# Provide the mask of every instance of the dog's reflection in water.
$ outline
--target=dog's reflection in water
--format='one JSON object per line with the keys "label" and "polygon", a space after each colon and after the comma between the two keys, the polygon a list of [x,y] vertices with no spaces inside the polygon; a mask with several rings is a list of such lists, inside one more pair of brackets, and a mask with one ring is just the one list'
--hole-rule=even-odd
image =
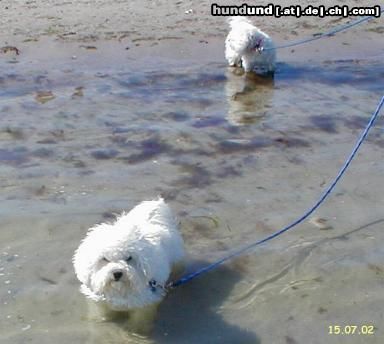
{"label": "dog's reflection in water", "polygon": [[228,105],[228,110],[227,119],[230,124],[237,126],[239,126],[256,123],[265,117],[266,113],[268,112],[273,94],[274,81],[272,76],[268,75],[258,75],[254,73],[245,73],[239,68],[228,68],[226,75],[227,77],[227,81],[225,86]]}
{"label": "dog's reflection in water", "polygon": [[[140,344],[155,343],[184,343],[188,344],[201,343],[233,343],[256,344],[260,343],[256,334],[240,327],[226,322],[220,314],[219,309],[227,299],[234,285],[240,281],[241,275],[232,269],[225,267],[221,267],[170,291],[158,308],[144,309],[136,313],[111,313],[108,319],[102,320],[88,319],[90,330],[89,343],[99,344],[104,343],[118,344],[125,343],[136,343]],[[204,265],[199,262],[199,266]]]}
{"label": "dog's reflection in water", "polygon": [[152,329],[153,321],[156,317],[158,310],[159,304],[153,304],[148,306],[133,310],[125,311],[115,311],[107,309],[100,305],[90,301],[88,307],[88,319],[91,321],[111,323],[117,324],[123,327],[132,332],[140,333],[144,335],[149,333]]}
{"label": "dog's reflection in water", "polygon": [[86,321],[88,325],[89,333],[89,344],[116,343],[152,343],[150,337],[155,323],[158,310],[158,305],[153,305],[131,311],[112,311],[108,309],[101,309],[100,305],[89,300],[88,309],[88,313]]}

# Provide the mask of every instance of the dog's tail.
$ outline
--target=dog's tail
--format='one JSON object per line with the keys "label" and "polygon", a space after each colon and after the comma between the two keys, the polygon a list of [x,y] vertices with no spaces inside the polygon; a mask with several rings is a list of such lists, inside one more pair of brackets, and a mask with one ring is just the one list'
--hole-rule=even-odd
{"label": "dog's tail", "polygon": [[233,16],[229,18],[228,17],[227,21],[231,29],[234,29],[237,25],[246,23],[252,25],[251,21],[246,17],[242,16]]}

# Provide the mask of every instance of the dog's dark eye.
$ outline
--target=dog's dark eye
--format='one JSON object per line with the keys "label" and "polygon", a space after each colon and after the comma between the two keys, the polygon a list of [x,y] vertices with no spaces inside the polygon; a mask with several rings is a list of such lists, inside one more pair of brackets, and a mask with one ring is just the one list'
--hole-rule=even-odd
{"label": "dog's dark eye", "polygon": [[132,256],[128,256],[125,260],[127,262],[131,261],[132,260]]}
{"label": "dog's dark eye", "polygon": [[101,260],[104,262],[105,262],[109,263],[110,261],[105,257],[104,256]]}

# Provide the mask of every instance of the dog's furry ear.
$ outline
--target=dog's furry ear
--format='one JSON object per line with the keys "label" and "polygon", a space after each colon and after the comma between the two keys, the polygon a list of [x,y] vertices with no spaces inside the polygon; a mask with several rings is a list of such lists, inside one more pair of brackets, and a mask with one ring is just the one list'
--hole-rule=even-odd
{"label": "dog's furry ear", "polygon": [[144,275],[148,281],[148,282],[153,279],[152,275],[153,271],[149,262],[144,259],[140,259],[139,257],[138,262],[139,268],[143,271]]}
{"label": "dog's furry ear", "polygon": [[[72,259],[76,275],[80,282],[86,285],[90,285],[90,278],[95,269],[94,267],[97,262],[101,257],[99,257],[99,252],[102,252],[103,245],[105,245],[105,238],[109,237],[109,232],[111,229],[111,225],[103,223],[95,226],[89,229],[86,236],[82,241],[75,253]],[[92,240],[88,239],[92,236]]]}
{"label": "dog's furry ear", "polygon": [[149,255],[140,255],[136,258],[138,266],[143,272],[148,282],[154,279],[160,282],[165,282],[168,278],[171,271],[170,270],[168,258],[165,255],[166,253],[157,247],[150,243],[150,238],[148,239],[142,239],[142,244],[149,246],[147,251],[152,253]]}

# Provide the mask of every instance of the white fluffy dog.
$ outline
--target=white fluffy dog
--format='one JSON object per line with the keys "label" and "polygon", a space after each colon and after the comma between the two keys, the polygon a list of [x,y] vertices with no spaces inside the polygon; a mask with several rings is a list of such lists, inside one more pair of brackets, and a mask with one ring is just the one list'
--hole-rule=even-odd
{"label": "white fluffy dog", "polygon": [[146,201],[139,204],[128,213],[124,213],[113,223],[105,223],[97,225],[90,229],[74,255],[73,261],[76,274],[81,283],[81,292],[98,303],[105,305],[107,309],[115,311],[126,311],[138,309],[155,304],[161,301],[165,294],[165,286],[174,266],[181,261],[184,255],[183,241],[178,230],[178,224],[169,207],[161,197],[157,200]]}
{"label": "white fluffy dog", "polygon": [[271,38],[265,33],[260,30],[255,26],[245,17],[238,16],[229,18],[230,31],[225,42],[225,56],[230,66],[242,66],[245,72],[257,71],[259,70],[264,73],[274,73],[275,69],[276,54],[274,44]]}

